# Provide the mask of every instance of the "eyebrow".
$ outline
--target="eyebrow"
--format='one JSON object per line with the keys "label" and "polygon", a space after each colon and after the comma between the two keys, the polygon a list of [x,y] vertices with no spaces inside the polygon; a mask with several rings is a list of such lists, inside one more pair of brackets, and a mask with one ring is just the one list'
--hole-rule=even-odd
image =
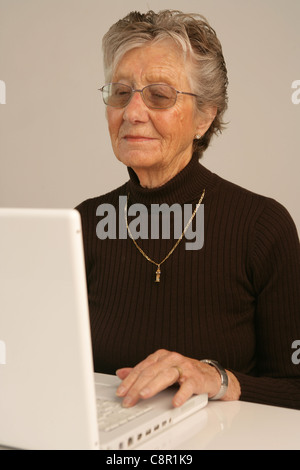
{"label": "eyebrow", "polygon": [[[146,86],[150,84],[166,84],[172,86],[174,89],[177,86],[175,82],[176,75],[174,73],[174,78],[169,75],[158,73],[152,72],[154,73],[150,73],[143,77],[145,81],[145,85],[142,86]],[[135,88],[135,83],[133,79],[129,75],[121,74],[116,74],[116,75],[112,77],[112,81],[115,82],[124,82]]]}

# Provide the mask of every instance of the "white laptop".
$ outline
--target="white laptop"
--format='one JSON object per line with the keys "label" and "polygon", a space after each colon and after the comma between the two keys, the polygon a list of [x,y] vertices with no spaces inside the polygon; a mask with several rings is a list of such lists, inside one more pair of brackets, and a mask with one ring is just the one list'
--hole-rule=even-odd
{"label": "white laptop", "polygon": [[[134,449],[145,441],[161,432],[166,432],[174,424],[207,405],[207,394],[193,397],[184,406],[174,409],[170,401],[175,391],[167,390],[152,399],[143,401],[131,409],[123,409],[115,393],[119,379],[114,375],[94,374],[92,354],[80,214],[75,210],[63,209],[0,209],[0,446],[25,449]],[[97,410],[104,399],[111,409],[118,403],[121,425],[105,411]],[[133,417],[133,410],[139,416]]]}

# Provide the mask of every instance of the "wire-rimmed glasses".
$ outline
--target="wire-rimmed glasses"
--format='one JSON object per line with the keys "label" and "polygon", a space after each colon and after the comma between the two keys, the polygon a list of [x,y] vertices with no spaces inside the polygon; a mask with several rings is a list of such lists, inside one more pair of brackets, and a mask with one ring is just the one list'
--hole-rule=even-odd
{"label": "wire-rimmed glasses", "polygon": [[168,109],[175,105],[178,94],[188,95],[198,97],[195,94],[187,92],[179,91],[167,84],[150,84],[141,89],[133,89],[131,86],[120,83],[110,83],[103,86],[99,89],[102,93],[104,104],[117,108],[122,108],[128,105],[134,94],[139,91],[146,106],[152,109]]}

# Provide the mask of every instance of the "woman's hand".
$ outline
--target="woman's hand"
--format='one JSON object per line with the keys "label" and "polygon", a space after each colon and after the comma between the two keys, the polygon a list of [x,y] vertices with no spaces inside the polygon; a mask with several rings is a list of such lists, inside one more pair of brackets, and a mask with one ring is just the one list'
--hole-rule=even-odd
{"label": "woman's hand", "polygon": [[[173,406],[176,407],[180,406],[189,398],[194,394],[208,393],[209,398],[215,396],[219,391],[221,384],[221,379],[217,370],[213,367],[197,360],[186,357],[178,353],[161,349],[157,351],[149,356],[133,368],[124,368],[117,371],[117,375],[122,381],[117,390],[117,396],[124,398],[122,406],[129,407],[135,405],[140,398],[145,399],[153,396],[175,383],[178,382],[180,386],[173,399]],[[238,381],[232,373],[227,370],[228,378],[228,389],[222,400],[238,400],[240,396],[240,386]]]}

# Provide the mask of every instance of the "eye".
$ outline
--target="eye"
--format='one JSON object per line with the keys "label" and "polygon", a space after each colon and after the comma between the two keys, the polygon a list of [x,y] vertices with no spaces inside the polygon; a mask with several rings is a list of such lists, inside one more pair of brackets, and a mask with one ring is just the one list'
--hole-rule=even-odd
{"label": "eye", "polygon": [[128,87],[124,85],[121,85],[118,84],[114,85],[111,92],[113,95],[122,97],[123,96],[127,96],[131,94],[131,89]]}
{"label": "eye", "polygon": [[149,86],[144,89],[145,94],[144,94],[146,101],[148,101],[149,106],[155,108],[159,108],[164,109],[168,108],[172,106],[176,100],[176,91],[168,85],[162,84],[154,84]]}
{"label": "eye", "polygon": [[172,95],[172,90],[169,86],[165,85],[157,85],[149,87],[149,91],[151,94],[151,96],[157,99],[168,99],[172,98],[173,94]]}

